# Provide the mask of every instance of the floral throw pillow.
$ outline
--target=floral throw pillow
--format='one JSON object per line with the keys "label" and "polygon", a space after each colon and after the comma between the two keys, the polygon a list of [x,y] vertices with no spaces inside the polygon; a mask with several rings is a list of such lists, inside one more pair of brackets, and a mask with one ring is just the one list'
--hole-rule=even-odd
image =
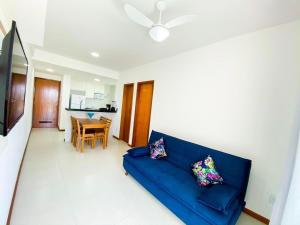
{"label": "floral throw pillow", "polygon": [[167,156],[165,148],[165,146],[163,138],[160,138],[159,140],[151,144],[150,143],[149,149],[150,147],[150,157],[153,159],[158,159],[164,157],[166,157]]}
{"label": "floral throw pillow", "polygon": [[214,162],[211,156],[209,156],[203,161],[199,161],[193,164],[193,166],[192,170],[194,174],[197,178],[197,181],[200,186],[206,186],[212,184],[218,184],[223,182],[223,179],[216,170]]}

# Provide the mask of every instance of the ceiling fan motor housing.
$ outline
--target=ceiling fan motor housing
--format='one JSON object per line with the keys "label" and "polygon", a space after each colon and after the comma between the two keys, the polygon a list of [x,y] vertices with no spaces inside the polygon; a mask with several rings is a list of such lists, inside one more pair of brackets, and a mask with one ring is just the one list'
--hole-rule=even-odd
{"label": "ceiling fan motor housing", "polygon": [[164,11],[166,9],[166,5],[167,6],[165,1],[158,1],[156,5],[157,9],[160,11]]}
{"label": "ceiling fan motor housing", "polygon": [[165,27],[162,25],[155,25],[149,30],[149,34],[152,39],[157,42],[162,42],[168,38],[170,34],[169,30]]}

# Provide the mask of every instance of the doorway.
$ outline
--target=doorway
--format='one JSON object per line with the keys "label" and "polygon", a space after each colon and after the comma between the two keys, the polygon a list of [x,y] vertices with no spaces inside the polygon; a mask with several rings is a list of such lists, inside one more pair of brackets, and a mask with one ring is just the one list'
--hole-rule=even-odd
{"label": "doorway", "polygon": [[35,89],[33,105],[33,128],[57,128],[58,126],[59,99],[60,93],[60,81],[51,80],[40,78],[35,78]]}
{"label": "doorway", "polygon": [[123,90],[122,110],[121,118],[120,129],[119,139],[124,141],[127,143],[129,142],[130,130],[131,121],[132,107],[133,92],[134,88],[134,84],[132,83],[128,84],[125,84]]}
{"label": "doorway", "polygon": [[152,103],[154,85],[154,81],[147,81],[143,82],[139,82],[137,88],[136,104],[134,125],[133,134],[132,144],[135,148],[136,147],[146,146],[148,142],[151,115]]}

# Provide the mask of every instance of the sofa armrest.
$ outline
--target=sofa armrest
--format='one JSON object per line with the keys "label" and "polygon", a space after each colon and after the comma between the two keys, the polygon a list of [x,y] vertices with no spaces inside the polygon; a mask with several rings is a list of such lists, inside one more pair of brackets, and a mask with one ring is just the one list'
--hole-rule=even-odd
{"label": "sofa armrest", "polygon": [[137,157],[148,156],[150,153],[149,149],[147,148],[149,147],[136,147],[138,148],[134,148],[127,151],[129,155],[133,157]]}

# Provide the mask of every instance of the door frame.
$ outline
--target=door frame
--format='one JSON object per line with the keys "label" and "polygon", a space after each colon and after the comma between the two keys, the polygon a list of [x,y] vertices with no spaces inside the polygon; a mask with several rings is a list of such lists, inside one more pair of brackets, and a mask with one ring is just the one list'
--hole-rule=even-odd
{"label": "door frame", "polygon": [[33,94],[32,111],[32,126],[33,128],[34,116],[35,99],[36,86],[34,85],[36,85],[36,81],[37,79],[46,80],[54,81],[59,83],[59,89],[58,98],[57,115],[57,121],[56,128],[60,129],[59,128],[59,114],[60,110],[61,94],[61,87],[62,83],[61,80],[57,80],[44,78],[38,77],[34,77]]}
{"label": "door frame", "polygon": [[[123,133],[125,121],[125,112],[126,108],[124,104],[124,101],[126,105],[128,104],[126,100],[124,99],[128,96],[126,95],[125,97],[125,87],[129,87],[132,86],[132,103],[133,101],[134,87],[134,83],[127,83],[129,84],[124,84],[123,89],[122,107],[121,114],[120,128],[119,139],[126,142],[127,141],[123,140],[124,132]],[[133,104],[131,103],[130,115],[129,119],[129,123],[131,126],[132,109]],[[129,130],[129,134],[128,143],[130,139],[130,125]]]}
{"label": "door frame", "polygon": [[148,80],[150,81],[146,81],[138,82],[137,84],[137,88],[136,97],[135,108],[134,123],[132,139],[132,144],[130,144],[134,147],[136,143],[136,128],[137,124],[136,122],[137,114],[137,110],[139,106],[139,101],[137,100],[141,97],[140,96],[141,85],[146,84],[152,84],[152,99],[150,105],[150,114],[148,120],[149,126],[149,130],[148,128],[147,135],[149,139],[149,133],[151,120],[152,108],[153,97],[154,89],[154,80]]}

